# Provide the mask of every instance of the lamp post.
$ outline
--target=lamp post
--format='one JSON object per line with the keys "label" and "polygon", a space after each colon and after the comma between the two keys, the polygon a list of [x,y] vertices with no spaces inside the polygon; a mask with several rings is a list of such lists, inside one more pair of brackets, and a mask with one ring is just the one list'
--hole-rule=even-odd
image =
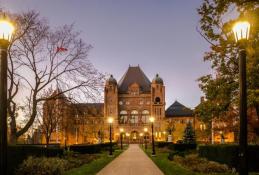
{"label": "lamp post", "polygon": [[121,150],[123,150],[123,135],[124,129],[122,128],[120,128],[120,138]]}
{"label": "lamp post", "polygon": [[144,138],[145,150],[147,150],[147,139],[146,136],[147,138],[147,133],[148,129],[146,128],[144,128],[144,134],[145,132]]}
{"label": "lamp post", "polygon": [[154,117],[150,117],[149,119],[151,123],[152,135],[152,156],[155,156],[156,155],[155,150],[154,137],[154,119],[155,121]]}
{"label": "lamp post", "polygon": [[130,142],[129,140],[130,138],[129,139],[130,134],[128,133],[126,133],[126,136],[128,140],[128,146]]}
{"label": "lamp post", "polygon": [[244,21],[243,22],[239,22],[234,25],[233,30],[235,36],[236,42],[240,45],[239,58],[239,91],[240,95],[239,108],[240,122],[239,143],[239,156],[240,160],[239,169],[239,175],[248,175],[247,151],[247,97],[246,76],[246,51],[244,47],[244,43],[248,40],[249,36],[250,29],[250,25],[248,22]]}
{"label": "lamp post", "polygon": [[112,156],[112,128],[113,118],[111,117],[108,118],[109,128],[109,132],[110,138],[109,136],[110,142],[110,144],[109,155]]}
{"label": "lamp post", "polygon": [[164,141],[168,141],[166,139],[166,131],[163,131],[164,137]]}
{"label": "lamp post", "polygon": [[141,133],[139,134],[140,138],[140,142],[143,148],[143,133]]}
{"label": "lamp post", "polygon": [[0,20],[0,138],[0,156],[1,171],[3,175],[7,175],[7,122],[7,68],[8,64],[7,57],[7,51],[9,46],[10,40],[14,31],[14,29],[13,25],[9,22],[7,20],[3,19],[4,20]]}

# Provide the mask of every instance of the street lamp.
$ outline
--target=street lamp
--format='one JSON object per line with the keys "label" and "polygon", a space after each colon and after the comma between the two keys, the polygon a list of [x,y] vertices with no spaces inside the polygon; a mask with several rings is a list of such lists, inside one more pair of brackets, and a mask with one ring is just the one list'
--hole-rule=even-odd
{"label": "street lamp", "polygon": [[166,131],[163,131],[164,137],[165,142],[166,140]]}
{"label": "street lamp", "polygon": [[244,47],[244,42],[248,40],[250,31],[250,26],[249,22],[245,21],[241,22],[239,22],[235,24],[233,28],[233,32],[235,36],[235,39],[238,44],[240,44],[239,59],[239,87],[240,99],[239,104],[240,125],[239,142],[239,158],[240,156],[239,173],[241,175],[248,175],[247,151],[247,97],[246,76],[246,51]]}
{"label": "street lamp", "polygon": [[144,128],[144,134],[145,132],[144,140],[145,146],[145,150],[147,150],[147,134],[148,128]]}
{"label": "street lamp", "polygon": [[154,124],[155,118],[154,117],[150,117],[149,119],[151,123],[152,135],[152,156],[155,156],[156,155],[155,152],[154,137],[154,132],[153,134],[154,130]]}
{"label": "street lamp", "polygon": [[108,119],[109,126],[110,138],[109,137],[110,141],[110,146],[109,155],[112,156],[112,127],[113,119],[114,118],[110,117]]}
{"label": "street lamp", "polygon": [[12,35],[14,31],[14,27],[10,22],[5,19],[1,19],[3,20],[0,20],[0,126],[0,155],[1,159],[0,161],[2,173],[5,175],[7,174],[7,123],[7,68],[8,64],[7,57],[7,50],[9,46]]}
{"label": "street lamp", "polygon": [[143,148],[143,133],[141,133],[139,134],[140,138],[140,142]]}
{"label": "street lamp", "polygon": [[128,146],[130,142],[129,139],[130,134],[128,133],[126,133],[126,136],[128,140]]}
{"label": "street lamp", "polygon": [[123,135],[124,129],[122,128],[120,128],[120,139],[121,147],[121,151],[123,148]]}

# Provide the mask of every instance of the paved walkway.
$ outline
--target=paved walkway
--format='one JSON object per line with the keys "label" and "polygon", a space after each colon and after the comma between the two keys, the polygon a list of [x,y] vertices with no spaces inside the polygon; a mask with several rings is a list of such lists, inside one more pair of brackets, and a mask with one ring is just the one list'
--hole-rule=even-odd
{"label": "paved walkway", "polygon": [[135,144],[131,144],[128,149],[120,155],[114,160],[103,168],[97,175],[164,175],[161,171],[145,153],[141,150],[139,146]]}

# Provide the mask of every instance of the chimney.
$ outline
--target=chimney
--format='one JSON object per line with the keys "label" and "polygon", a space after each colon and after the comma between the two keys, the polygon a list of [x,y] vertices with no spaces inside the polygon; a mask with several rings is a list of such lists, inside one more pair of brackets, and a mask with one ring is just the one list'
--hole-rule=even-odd
{"label": "chimney", "polygon": [[203,95],[200,99],[200,101],[201,103],[205,101],[205,97]]}

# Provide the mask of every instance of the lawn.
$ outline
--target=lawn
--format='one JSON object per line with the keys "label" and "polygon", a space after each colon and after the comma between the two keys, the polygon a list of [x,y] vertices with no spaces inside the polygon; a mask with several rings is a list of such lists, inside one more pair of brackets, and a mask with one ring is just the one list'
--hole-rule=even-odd
{"label": "lawn", "polygon": [[[186,169],[188,168],[183,167],[180,165],[174,162],[169,160],[168,157],[168,153],[166,152],[162,152],[158,149],[156,149],[156,156],[154,157],[151,156],[151,149],[147,149],[146,153],[161,170],[165,175],[206,175],[208,174],[199,173],[191,172],[193,171]],[[230,173],[216,173],[218,174],[213,174],[216,175],[234,175]],[[249,173],[249,175],[259,175],[259,173]]]}
{"label": "lawn", "polygon": [[92,161],[89,163],[77,168],[72,169],[66,172],[65,175],[94,175],[98,172],[110,162],[121,153],[124,151],[119,150],[115,150],[113,154],[115,155],[113,157],[109,157],[107,152],[104,152],[100,154],[98,154],[97,158]]}

